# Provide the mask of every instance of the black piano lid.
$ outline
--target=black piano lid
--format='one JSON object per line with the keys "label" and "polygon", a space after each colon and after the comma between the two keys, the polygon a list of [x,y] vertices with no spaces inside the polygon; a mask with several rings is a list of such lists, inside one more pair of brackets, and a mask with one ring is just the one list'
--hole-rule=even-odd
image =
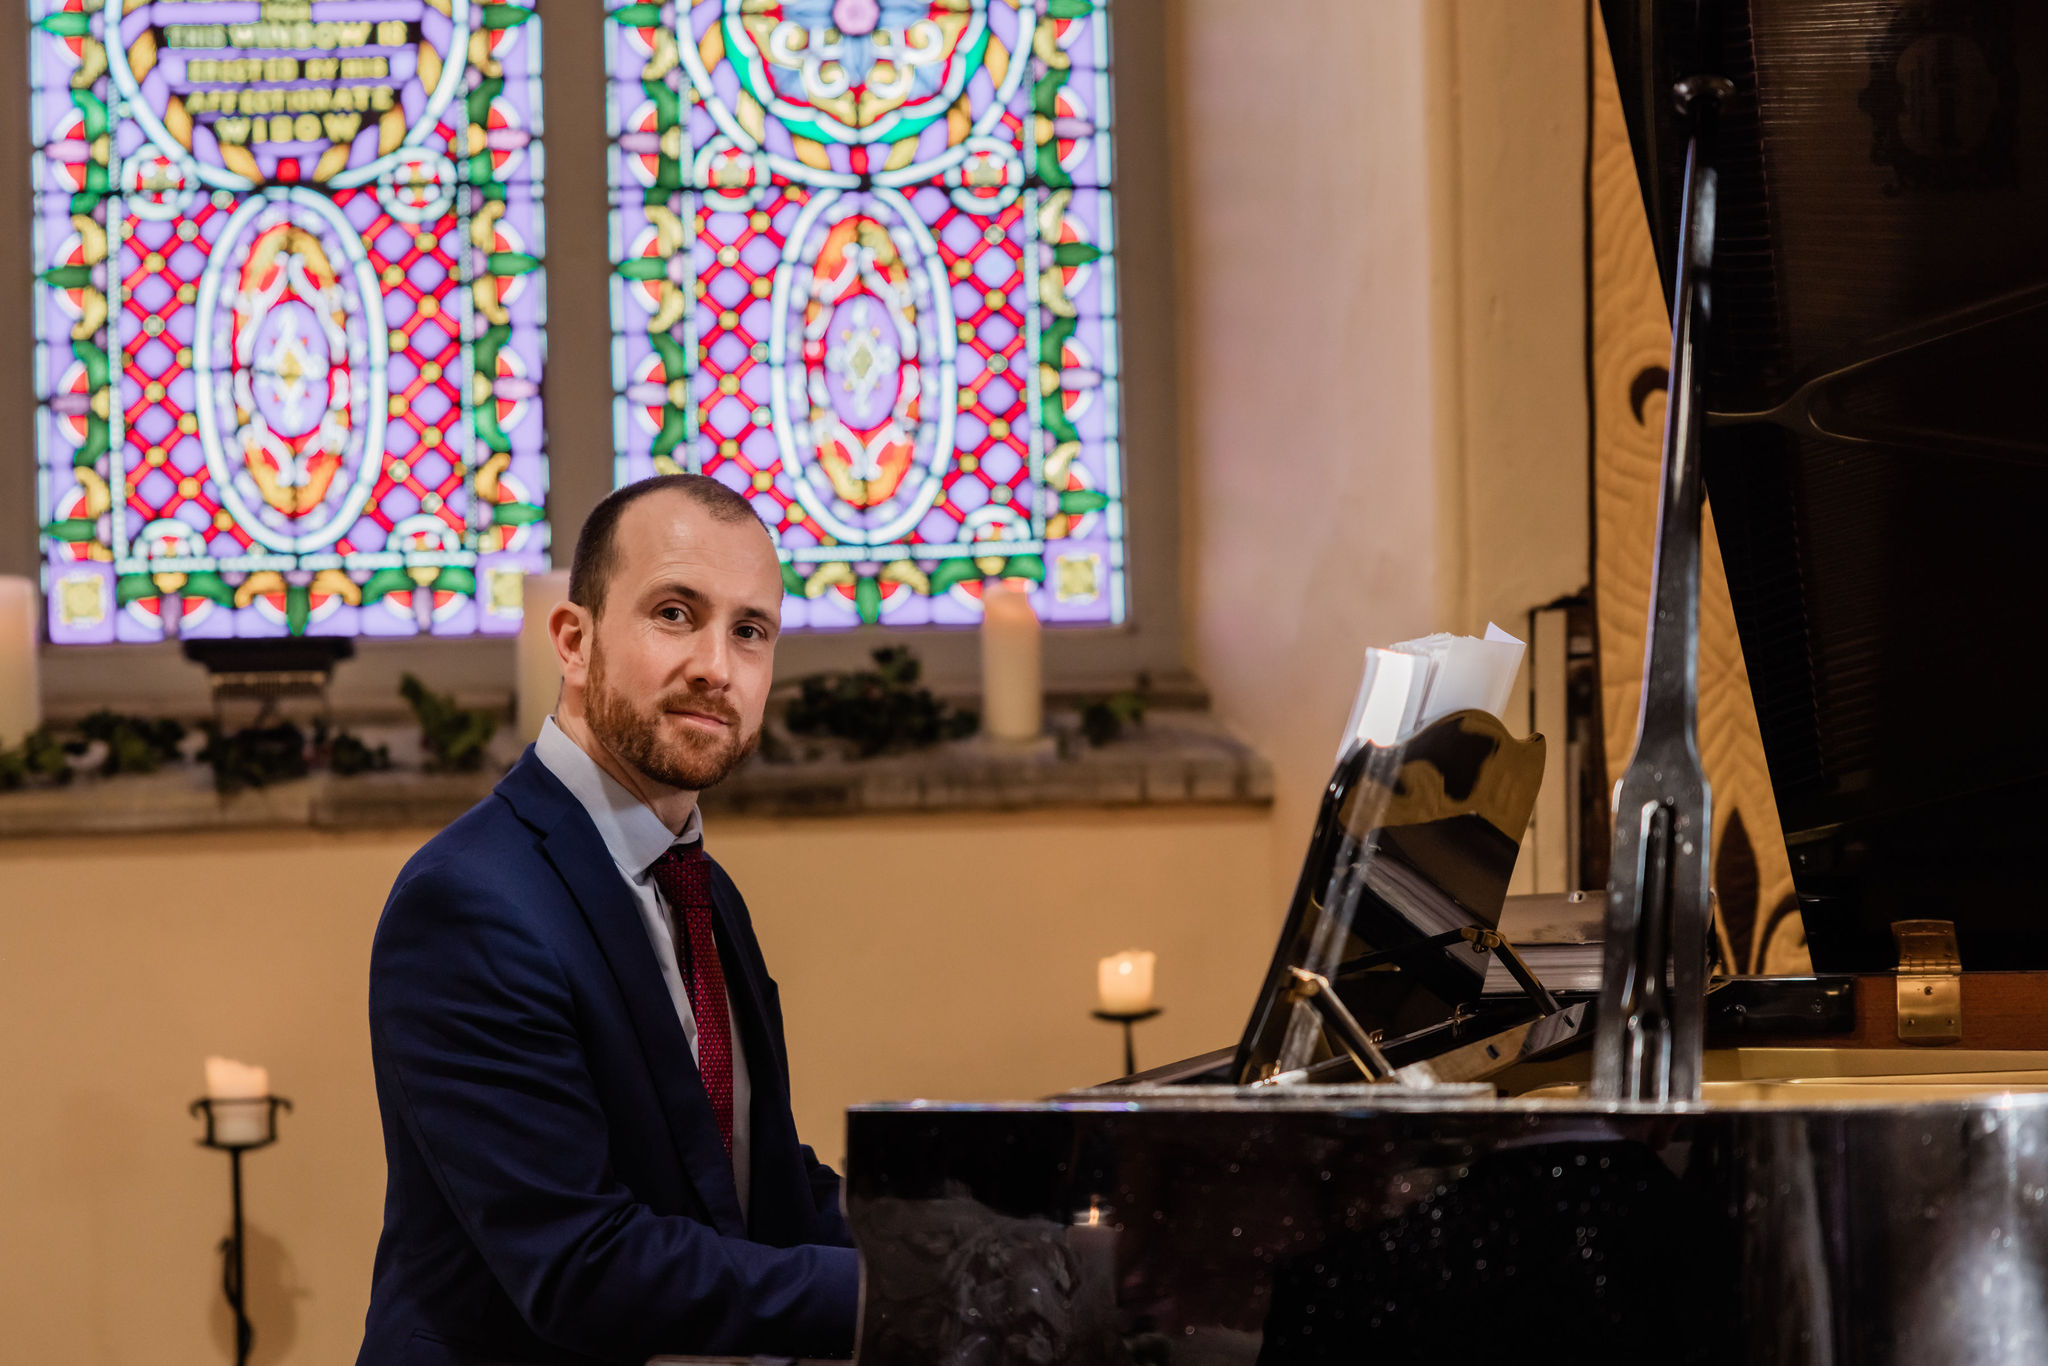
{"label": "black piano lid", "polygon": [[1736,84],[1721,125],[1712,332],[1704,350],[1706,430],[1702,461],[1765,747],[1817,970],[1882,970],[1894,964],[1890,922],[1920,916],[1954,920],[1966,969],[2048,968],[2048,688],[2040,637],[2048,626],[2048,416],[2040,400],[2048,357],[2048,6],[2029,0],[1601,0],[1668,299],[1685,146],[1669,89],[1684,75],[1721,74]]}

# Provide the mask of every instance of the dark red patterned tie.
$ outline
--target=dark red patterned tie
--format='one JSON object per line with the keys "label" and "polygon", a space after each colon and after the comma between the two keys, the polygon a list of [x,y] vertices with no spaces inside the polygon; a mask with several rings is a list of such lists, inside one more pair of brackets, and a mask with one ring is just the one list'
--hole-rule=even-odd
{"label": "dark red patterned tie", "polygon": [[700,844],[672,847],[650,870],[669,903],[675,925],[678,966],[692,1005],[697,1031],[697,1065],[727,1152],[731,1152],[733,1128],[733,1083],[732,1044],[726,989],[714,934],[709,869]]}

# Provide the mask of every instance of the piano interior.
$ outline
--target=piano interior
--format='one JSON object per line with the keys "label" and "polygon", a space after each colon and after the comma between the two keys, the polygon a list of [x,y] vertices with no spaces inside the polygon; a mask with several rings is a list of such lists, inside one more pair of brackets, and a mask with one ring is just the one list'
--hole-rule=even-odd
{"label": "piano interior", "polygon": [[[1542,736],[1519,739],[1485,712],[1456,712],[1397,744],[1355,746],[1332,774],[1270,970],[1235,1046],[1038,1103],[874,1105],[849,1116],[850,1209],[867,1263],[861,1359],[878,1362],[1243,1362],[1553,1360],[2005,1362],[2048,1359],[2048,987],[2039,849],[2048,805],[2048,730],[2035,651],[2014,642],[2048,614],[2037,523],[2048,498],[2048,441],[2032,404],[2048,321],[2048,7],[2003,0],[1601,0],[1676,333],[1656,593],[1637,763],[1619,784],[1600,989],[1552,990],[1499,933],[1507,883],[1545,761]],[[1701,480],[1712,505],[1816,976],[1707,979],[1705,790],[1693,746]],[[1518,989],[1483,990],[1496,957]]]}

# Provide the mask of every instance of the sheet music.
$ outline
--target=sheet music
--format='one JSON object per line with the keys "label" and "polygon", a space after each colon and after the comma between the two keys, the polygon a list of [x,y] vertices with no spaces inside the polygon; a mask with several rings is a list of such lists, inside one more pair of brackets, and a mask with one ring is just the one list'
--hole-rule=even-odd
{"label": "sheet music", "polygon": [[1523,642],[1490,621],[1484,639],[1438,633],[1366,651],[1363,675],[1338,750],[1339,759],[1358,743],[1393,745],[1433,721],[1458,710],[1478,709],[1504,719],[1526,648]]}

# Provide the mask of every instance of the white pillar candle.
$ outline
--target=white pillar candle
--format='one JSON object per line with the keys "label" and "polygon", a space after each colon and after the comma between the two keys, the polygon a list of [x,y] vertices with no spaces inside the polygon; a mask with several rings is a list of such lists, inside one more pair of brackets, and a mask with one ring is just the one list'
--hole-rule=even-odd
{"label": "white pillar candle", "polygon": [[557,702],[561,683],[560,664],[548,628],[548,618],[554,607],[568,598],[568,571],[557,570],[525,576],[522,587],[523,619],[516,646],[517,658],[516,693],[518,734],[523,741],[535,741]]}
{"label": "white pillar candle", "polygon": [[266,1069],[218,1056],[210,1056],[205,1060],[206,1090],[212,1114],[212,1138],[217,1144],[248,1145],[263,1142],[269,1135],[269,1079]]}
{"label": "white pillar candle", "polygon": [[41,723],[37,654],[38,643],[36,587],[29,579],[16,576],[0,576],[0,748],[12,748]]}
{"label": "white pillar candle", "polygon": [[983,671],[983,730],[989,737],[1009,741],[1035,740],[1044,729],[1041,660],[1041,628],[1028,596],[994,580],[983,591],[984,618],[980,633]]}
{"label": "white pillar candle", "polygon": [[1099,1011],[1104,1014],[1135,1015],[1153,1009],[1155,953],[1148,951],[1130,950],[1101,959],[1098,965]]}

